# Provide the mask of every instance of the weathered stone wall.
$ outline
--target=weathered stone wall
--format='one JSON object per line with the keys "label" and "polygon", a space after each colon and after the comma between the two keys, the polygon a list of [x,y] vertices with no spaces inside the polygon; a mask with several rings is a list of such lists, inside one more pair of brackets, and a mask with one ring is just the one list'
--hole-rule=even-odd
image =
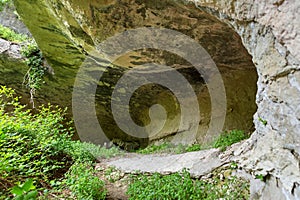
{"label": "weathered stone wall", "polygon": [[258,90],[256,100],[258,106],[258,110],[255,116],[255,124],[256,130],[250,140],[246,151],[241,154],[243,159],[240,162],[243,167],[257,174],[262,174],[267,176],[267,183],[259,188],[254,187],[258,194],[253,191],[253,198],[270,199],[300,199],[300,189],[299,156],[300,150],[299,146],[300,126],[300,41],[300,2],[296,0],[287,1],[283,0],[266,0],[262,1],[256,0],[235,0],[227,1],[194,0],[195,4],[201,9],[206,10],[232,26],[241,37],[246,48],[253,57],[253,61],[256,66],[259,77],[258,84]]}

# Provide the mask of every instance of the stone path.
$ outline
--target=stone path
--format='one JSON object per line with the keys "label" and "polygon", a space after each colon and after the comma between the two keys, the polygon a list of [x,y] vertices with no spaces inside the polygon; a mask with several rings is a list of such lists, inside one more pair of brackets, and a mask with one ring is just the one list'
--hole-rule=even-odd
{"label": "stone path", "polygon": [[223,165],[232,161],[233,156],[233,152],[237,147],[223,152],[222,152],[217,149],[212,149],[194,152],[190,152],[181,154],[169,155],[171,154],[152,154],[148,155],[134,154],[130,154],[128,157],[118,158],[111,160],[106,161],[105,165],[115,167],[120,170],[126,173],[133,173],[138,172],[151,173],[158,172],[162,174],[168,174],[180,171],[184,169],[189,169],[191,176],[195,177],[199,177],[208,174],[217,168]]}

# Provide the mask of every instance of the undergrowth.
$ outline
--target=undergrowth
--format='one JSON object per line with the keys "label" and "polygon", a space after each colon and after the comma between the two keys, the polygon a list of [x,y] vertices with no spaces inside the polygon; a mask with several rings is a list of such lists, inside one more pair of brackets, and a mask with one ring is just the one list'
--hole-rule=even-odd
{"label": "undergrowth", "polygon": [[[34,115],[22,105],[19,102],[19,98],[15,96],[15,92],[11,89],[4,86],[0,86],[0,195],[0,199],[85,199],[89,200],[96,199],[105,199],[106,195],[105,182],[99,179],[96,175],[95,166],[96,158],[109,158],[123,153],[116,147],[109,149],[103,148],[93,144],[76,141],[72,141],[71,137],[74,131],[61,124],[65,121],[64,115],[65,111],[57,107],[49,105],[40,107],[38,113]],[[138,175],[133,178],[132,184],[129,185],[128,192],[130,199],[221,199],[245,199],[247,193],[241,193],[237,192],[236,188],[242,188],[246,191],[247,183],[246,185],[235,177],[230,177],[224,181],[216,176],[207,180],[196,180],[191,178],[189,172],[187,170],[173,174],[164,176],[159,174],[154,174],[150,176],[142,175]],[[178,153],[202,150],[201,145],[179,146],[175,147],[168,143],[165,143],[159,146],[150,146],[138,152],[143,153],[149,153],[166,151]],[[221,134],[214,144],[216,148],[223,148],[248,137],[244,132],[235,130]]]}
{"label": "undergrowth", "polygon": [[104,189],[104,185],[105,185],[104,181],[100,181],[98,177],[94,176],[96,172],[94,169],[93,163],[91,162],[78,162],[71,166],[70,171],[66,174],[66,178],[63,182],[72,191],[72,195],[76,196],[79,199],[105,199],[106,195],[106,190]]}
{"label": "undergrowth", "polygon": [[179,199],[202,200],[229,199],[227,200],[236,199],[240,199],[240,200],[249,198],[249,184],[244,180],[239,179],[235,176],[229,177],[222,179],[218,176],[208,179],[198,180],[200,179],[192,179],[188,170],[183,170],[182,172],[178,172],[170,175],[163,175],[156,173],[152,175],[140,175],[135,178],[132,184],[128,187],[127,194],[131,197],[128,199],[137,200],[143,200],[162,199],[166,200]]}
{"label": "undergrowth", "polygon": [[43,78],[47,70],[42,53],[34,40],[30,40],[22,47],[21,52],[22,54],[25,58],[25,62],[29,69],[27,71],[24,77],[23,83],[30,91],[30,101],[32,105],[32,108],[35,108],[34,96],[35,96],[37,90],[40,89],[42,84],[44,83]]}
{"label": "undergrowth", "polygon": [[30,39],[25,35],[21,34],[19,34],[9,28],[5,27],[1,25],[0,26],[0,38],[13,42],[18,43],[24,42],[28,40]]}
{"label": "undergrowth", "polygon": [[22,54],[25,58],[25,62],[29,68],[24,78],[24,80],[23,84],[25,84],[30,90],[32,100],[36,90],[40,89],[42,83],[44,83],[43,78],[44,75],[46,71],[46,68],[43,61],[44,59],[42,53],[35,42],[36,41],[30,41],[23,47],[21,52]]}
{"label": "undergrowth", "polygon": [[220,135],[214,143],[213,146],[215,148],[220,148],[222,152],[223,151],[227,149],[225,148],[233,144],[241,141],[248,138],[250,136],[243,131],[241,130],[233,130],[229,132],[227,131],[226,131]]}
{"label": "undergrowth", "polygon": [[246,134],[244,131],[240,130],[234,130],[230,131],[226,131],[220,134],[220,136],[211,144],[209,144],[204,147],[200,144],[184,145],[180,144],[178,146],[168,142],[165,142],[159,145],[152,144],[145,148],[136,150],[136,153],[146,154],[159,153],[173,153],[177,154],[195,151],[198,151],[206,149],[213,147],[214,148],[218,148],[222,151],[226,150],[227,147],[233,144],[241,141],[248,138],[250,134]]}
{"label": "undergrowth", "polygon": [[[22,195],[34,194],[38,193],[40,199],[48,199],[53,191],[70,190],[73,199],[103,199],[105,195],[104,182],[98,178],[93,176],[93,163],[95,163],[96,157],[110,157],[121,153],[117,148],[107,149],[94,145],[71,140],[73,130],[62,125],[65,120],[64,115],[64,110],[50,105],[41,107],[38,114],[33,115],[19,103],[19,98],[15,96],[15,92],[11,89],[4,86],[0,86],[0,189],[0,199],[12,199],[10,198],[23,199]],[[35,189],[26,191],[27,187],[22,187],[30,180]]]}
{"label": "undergrowth", "polygon": [[152,144],[154,145],[150,145],[143,149],[139,149],[134,152],[142,154],[162,153],[173,153],[177,154],[189,152],[202,150],[203,149],[201,145],[199,144],[186,145],[178,144],[180,145],[175,145],[171,143],[167,142],[165,142],[159,145]]}

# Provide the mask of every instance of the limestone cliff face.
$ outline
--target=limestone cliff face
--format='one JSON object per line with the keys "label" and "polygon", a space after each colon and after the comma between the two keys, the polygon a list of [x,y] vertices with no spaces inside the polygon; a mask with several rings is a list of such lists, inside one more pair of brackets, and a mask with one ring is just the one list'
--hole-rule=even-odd
{"label": "limestone cliff face", "polygon": [[[299,146],[300,122],[299,118],[300,100],[300,50],[300,26],[299,22],[300,18],[300,2],[295,0],[289,1],[275,1],[269,0],[259,1],[253,0],[245,1],[241,0],[223,1],[209,1],[195,0],[195,4],[211,13],[227,23],[232,25],[242,38],[244,44],[248,51],[253,56],[253,61],[256,66],[259,77],[256,99],[258,110],[255,116],[255,124],[256,130],[251,139],[251,150],[245,154],[245,160],[241,162],[245,167],[257,173],[272,175],[265,187],[257,190],[261,199],[300,199],[300,194],[299,183],[300,179],[299,168]],[[262,123],[262,120],[266,120],[267,124]]]}
{"label": "limestone cliff face", "polygon": [[[241,152],[245,159],[237,161],[247,170],[256,174],[262,174],[268,177],[265,185],[252,191],[252,198],[273,199],[300,199],[299,143],[300,125],[300,71],[300,26],[300,2],[296,0],[287,1],[265,0],[194,0],[190,3],[164,0],[164,1],[131,0],[121,1],[100,1],[88,0],[83,2],[75,0],[50,1],[44,0],[37,1],[15,0],[15,4],[20,15],[36,40],[55,72],[54,77],[49,77],[46,81],[52,89],[45,95],[46,99],[57,101],[57,97],[69,106],[74,79],[78,68],[89,53],[96,46],[109,37],[129,29],[146,26],[163,27],[180,31],[198,41],[208,52],[216,63],[222,75],[225,85],[228,98],[225,128],[243,128],[249,130],[251,125],[252,115],[256,110],[253,91],[257,88],[256,97],[257,111],[254,117],[255,131]],[[111,66],[98,88],[99,114],[104,120],[102,125],[106,125],[106,129],[112,131],[111,138],[121,135],[123,140],[134,141],[132,137],[127,138],[115,125],[107,102],[115,84],[124,72],[146,62],[152,61],[177,67],[176,63],[180,64],[179,70],[188,77],[199,96],[199,105],[204,111],[201,117],[200,130],[205,130],[209,120],[209,96],[202,79],[195,79],[191,66],[175,56],[158,51],[139,51],[126,55]],[[143,89],[137,94],[133,103],[136,109],[132,116],[137,123],[143,125],[149,122],[147,106],[159,102],[159,96],[170,99],[160,103],[176,108],[176,104],[170,95],[159,88],[152,93],[153,86]],[[158,138],[150,138],[154,140],[164,138],[174,139],[172,133],[177,131],[173,126],[176,122],[178,114],[176,109],[170,109],[172,119]],[[138,105],[137,100],[145,98],[145,107]],[[194,139],[201,140],[201,133]],[[152,94],[159,94],[154,99]],[[251,61],[251,56],[254,63],[256,70]],[[242,47],[241,42],[247,50]]]}

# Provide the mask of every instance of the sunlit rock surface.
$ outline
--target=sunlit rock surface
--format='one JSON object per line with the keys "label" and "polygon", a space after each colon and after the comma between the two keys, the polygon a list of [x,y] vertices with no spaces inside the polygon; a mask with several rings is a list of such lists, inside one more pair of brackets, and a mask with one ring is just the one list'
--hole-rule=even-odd
{"label": "sunlit rock surface", "polygon": [[267,177],[267,181],[266,185],[262,186],[253,197],[261,199],[300,199],[299,190],[300,177],[299,168],[299,147],[300,121],[299,117],[300,93],[300,89],[299,85],[300,81],[300,58],[299,54],[300,44],[300,26],[299,22],[300,18],[299,12],[300,8],[300,2],[295,0],[289,1],[274,1],[270,0],[258,1],[254,0],[246,1],[242,0],[222,1],[209,1],[196,0],[195,3],[203,10],[205,10],[227,23],[232,25],[236,31],[240,35],[247,50],[251,54],[259,76],[258,83],[258,91],[256,97],[256,102],[258,106],[258,110],[255,116],[255,126],[256,130],[242,152],[243,159],[239,160],[242,166],[255,174],[262,174]]}

